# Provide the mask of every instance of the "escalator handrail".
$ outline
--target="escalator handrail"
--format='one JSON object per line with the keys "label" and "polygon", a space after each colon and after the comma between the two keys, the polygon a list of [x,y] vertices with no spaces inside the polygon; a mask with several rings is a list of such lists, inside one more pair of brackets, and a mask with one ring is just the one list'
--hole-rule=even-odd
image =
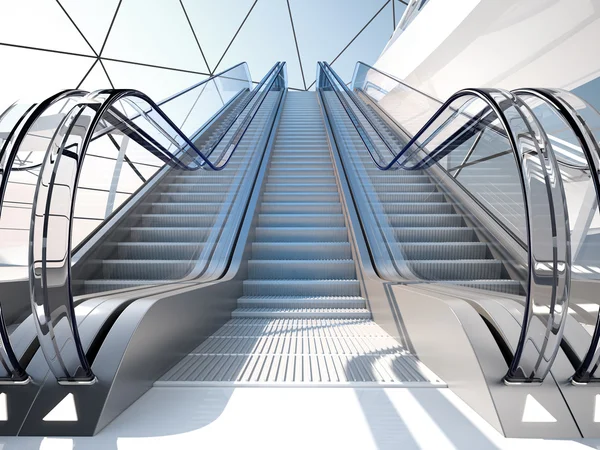
{"label": "escalator handrail", "polygon": [[[361,113],[365,118],[369,124],[373,129],[377,135],[382,141],[390,154],[395,156],[396,154],[393,146],[388,140],[381,132],[378,126],[375,125],[369,116],[364,109],[360,102],[356,99],[354,94],[341,79],[337,73],[332,70],[328,63],[324,62],[322,64],[324,68],[328,69],[329,72],[344,90],[346,94],[352,101],[356,107]],[[379,166],[379,163],[373,158],[375,163]]]}
{"label": "escalator handrail", "polygon": [[[75,314],[73,294],[71,287],[71,237],[77,187],[86,153],[95,131],[107,112],[117,110],[114,106],[116,102],[129,96],[143,99],[181,137],[189,148],[198,151],[187,137],[155,103],[141,92],[129,90],[106,90],[91,94],[72,108],[58,127],[49,149],[58,148],[57,158],[49,159],[50,151],[46,152],[35,193],[29,251],[29,274],[32,312],[40,346],[52,373],[59,382],[74,382],[93,383],[96,379],[86,355],[80,338]],[[278,61],[255,89],[258,93],[265,85],[269,86],[250,107],[249,120],[244,120],[234,136],[237,140],[232,148],[228,148],[227,157],[216,164],[211,163],[202,153],[197,154],[212,170],[222,170],[230,160],[242,137],[255,116],[267,93],[285,67],[285,63]],[[73,131],[86,108],[90,110],[90,118],[84,129],[74,136]],[[66,169],[68,175],[59,171],[62,159],[67,160]],[[64,236],[66,232],[66,239],[59,241],[57,247],[51,236]],[[59,334],[54,331],[59,322],[65,327]],[[101,102],[94,99],[99,95],[107,95]],[[161,147],[164,156],[172,152]],[[200,169],[202,164],[187,169]]]}
{"label": "escalator handrail", "polygon": [[[228,151],[226,160],[221,159],[215,164],[209,160],[209,156],[206,153],[211,154],[244,111],[248,105],[267,83],[270,79],[275,80],[282,67],[282,63],[277,63],[253,90],[248,99],[224,132],[220,134],[218,141],[205,153],[197,147],[173,122],[154,101],[140,91],[129,89],[109,89],[96,91],[77,105],[78,109],[87,106],[96,110],[92,123],[93,127],[97,127],[101,120],[107,120],[108,112],[114,114],[121,123],[117,125],[113,124],[112,130],[118,130],[122,132],[133,131],[128,136],[167,164],[178,166],[185,170],[195,170],[201,168],[217,171],[224,169],[232,156],[239,141],[255,115],[250,117],[246,116],[242,125],[228,143],[226,147]],[[129,119],[114,106],[117,102],[137,97],[147,103],[169,126],[184,143],[185,148],[180,148],[174,153],[164,147],[133,123],[133,119]],[[198,156],[189,164],[184,163],[175,155],[186,153],[191,149]],[[106,98],[98,102],[96,98],[106,94]],[[85,143],[86,147],[92,140],[91,136]],[[235,138],[234,148],[230,147]],[[94,133],[93,138],[98,137]]]}
{"label": "escalator handrail", "polygon": [[[463,96],[472,95],[479,97],[487,103],[485,94],[481,95],[476,92],[484,90],[474,89],[465,89],[455,93],[445,102],[440,107],[420,129],[399,152],[391,151],[396,156],[387,164],[380,164],[372,154],[370,150],[369,151],[374,162],[380,170],[385,171],[390,169],[419,170],[436,162],[432,156],[443,155],[443,150],[447,147],[446,143],[455,140],[454,135],[449,138],[442,144],[434,149],[420,161],[411,167],[407,166],[410,154],[403,162],[399,162],[400,158],[410,151],[409,150],[415,146],[414,152],[418,152],[424,144],[420,145],[416,143],[422,135],[434,124],[439,117],[449,109],[453,109],[450,105],[455,101]],[[360,123],[354,112],[350,110],[344,102],[340,99],[343,104],[346,112],[351,118],[354,125],[358,124],[357,129],[363,141],[368,148],[376,148],[372,141]],[[475,125],[468,128],[474,128],[480,124],[483,118],[484,111],[477,116],[481,117],[468,117]],[[353,94],[342,81],[340,85],[348,95]],[[332,80],[327,72],[323,71],[330,81],[333,86]],[[335,89],[334,90],[339,99],[341,97]],[[438,131],[437,130],[432,133],[432,137]],[[443,123],[438,129],[443,128]],[[468,140],[471,136],[465,136]],[[460,112],[455,110],[455,114]]]}
{"label": "escalator handrail", "polygon": [[[401,80],[372,66],[361,61],[358,61],[356,66],[357,68],[361,65],[380,74],[401,85],[405,88],[419,94],[440,105],[445,104],[442,101],[412,86],[407,84]],[[560,165],[574,169],[583,170],[584,166],[577,165],[562,159],[560,155],[555,154],[557,160]],[[488,123],[485,126],[497,133],[506,137],[501,127],[496,126]],[[455,135],[451,135],[443,144],[439,144],[442,148],[445,144],[453,141]],[[480,120],[484,121],[486,116],[484,113],[487,111],[482,111]],[[518,95],[518,91],[522,89],[516,89],[511,91],[513,94]],[[356,70],[352,83],[354,86],[356,75]],[[395,122],[393,118],[388,115],[391,120]],[[492,112],[489,109],[488,112]]]}
{"label": "escalator handrail", "polygon": [[[243,65],[247,66],[247,62],[242,62],[225,70],[197,83],[178,92],[164,99],[157,103],[158,106],[162,106],[177,98],[186,93],[203,85],[208,83],[213,80],[223,76],[228,72],[237,68]],[[94,140],[114,131],[115,127],[106,127],[99,132],[94,136]],[[140,117],[140,114],[139,114],[127,119],[130,120],[134,120]]]}
{"label": "escalator handrail", "polygon": [[[511,364],[505,377],[506,383],[542,381],[549,372],[559,350],[568,311],[570,280],[570,239],[567,206],[559,167],[548,138],[536,117],[523,101],[506,90],[489,89],[464,89],[451,96],[405,147],[404,151],[413,144],[453,101],[464,96],[478,97],[493,111],[504,129],[517,166],[523,199],[527,237],[528,261],[528,287],[521,331]],[[531,323],[534,318],[543,320],[537,302],[542,306],[551,308],[545,334],[541,340],[532,330]],[[539,179],[535,179],[532,168],[536,161],[543,172]],[[548,255],[546,249],[548,241],[553,243],[553,255]],[[531,346],[536,341],[539,354],[535,356]],[[546,287],[550,281],[554,285],[549,296]],[[400,152],[386,170],[396,163],[402,152]],[[534,200],[536,208],[535,214],[533,208]],[[540,183],[545,188],[539,189]]]}
{"label": "escalator handrail", "polygon": [[[588,170],[596,193],[596,206],[600,206],[600,145],[584,118],[572,104],[571,99],[580,102],[593,114],[600,118],[600,113],[586,101],[570,92],[558,89],[538,88],[523,88],[515,91],[516,94],[530,95],[551,105],[567,123],[577,138],[588,165],[577,167],[577,169]],[[573,382],[578,383],[586,383],[593,379],[598,380],[594,374],[600,363],[600,311],[598,311],[594,330],[592,334],[588,348],[573,376]]]}

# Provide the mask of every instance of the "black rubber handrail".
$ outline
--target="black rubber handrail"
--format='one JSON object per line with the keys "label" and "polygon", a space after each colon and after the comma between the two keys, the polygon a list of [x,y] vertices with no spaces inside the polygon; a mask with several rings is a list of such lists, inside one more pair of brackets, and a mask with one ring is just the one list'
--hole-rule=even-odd
{"label": "black rubber handrail", "polygon": [[[220,158],[216,164],[210,161],[208,155],[197,147],[172,121],[153,100],[140,91],[128,89],[113,89],[96,91],[88,103],[84,100],[81,104],[95,109],[95,126],[102,120],[108,121],[112,125],[111,130],[117,130],[123,133],[167,164],[186,170],[195,170],[203,168],[220,172],[226,166],[266,96],[267,89],[263,90],[261,95],[244,118],[242,123],[226,146],[226,158]],[[137,98],[147,103],[185,144],[178,152],[173,153],[160,144],[146,132],[141,129],[114,106],[119,101]],[[269,87],[274,83],[283,67],[284,63],[277,63],[273,67],[253,90],[229,125],[220,135],[219,139],[211,147],[207,153],[211,154],[230,130],[240,116],[244,113],[246,108],[270,79]],[[187,153],[190,149],[198,155],[190,164],[184,163],[177,155]],[[101,95],[107,95],[99,107],[95,98]],[[98,137],[95,133],[93,139]]]}

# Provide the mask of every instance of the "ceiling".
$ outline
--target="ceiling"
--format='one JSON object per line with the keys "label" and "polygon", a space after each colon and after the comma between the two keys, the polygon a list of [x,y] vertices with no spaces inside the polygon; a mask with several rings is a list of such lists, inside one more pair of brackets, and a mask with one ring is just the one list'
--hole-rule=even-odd
{"label": "ceiling", "polygon": [[111,87],[139,89],[155,99],[159,100],[242,61],[247,61],[254,81],[258,81],[277,60],[287,61],[289,88],[302,90],[314,87],[317,60],[327,60],[346,82],[351,80],[356,60],[374,63],[394,30],[406,6],[404,1],[394,0],[78,0],[5,0],[0,3],[0,14],[3,18],[0,30],[0,60],[4,69],[0,86],[0,104],[30,97],[39,101],[39,96],[48,96],[61,89],[78,87],[88,90]]}

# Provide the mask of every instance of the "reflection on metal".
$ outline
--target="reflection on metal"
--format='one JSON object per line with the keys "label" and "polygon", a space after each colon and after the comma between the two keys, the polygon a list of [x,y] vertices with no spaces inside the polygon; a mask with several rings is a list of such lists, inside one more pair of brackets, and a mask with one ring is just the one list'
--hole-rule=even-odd
{"label": "reflection on metal", "polygon": [[[36,140],[38,134],[31,135],[31,129],[39,133],[41,129],[47,130],[39,124],[44,122],[50,109],[59,105],[68,103],[72,99],[79,99],[88,92],[74,89],[60,92],[37,105],[33,105],[25,110],[13,126],[0,150],[0,214],[2,214],[2,208],[9,183],[11,173],[15,166],[23,165],[23,161],[19,159],[18,153],[23,150],[21,145],[29,143],[31,139]],[[29,378],[14,352],[1,306],[4,300],[0,297],[0,382],[23,383],[29,383]],[[26,168],[30,169],[29,165],[25,163]]]}
{"label": "reflection on metal", "polygon": [[[548,138],[531,111],[524,102],[508,92],[496,90],[481,90],[489,99],[506,131],[522,174],[526,213],[529,254],[529,277],[527,297],[519,341],[514,353],[514,358],[505,379],[509,383],[543,381],[550,369],[559,350],[568,311],[570,280],[570,240],[566,200],[558,165]],[[545,324],[545,333],[539,336],[531,325],[535,319]]]}
{"label": "reflection on metal", "polygon": [[112,180],[109,192],[105,214],[105,217],[108,217],[113,212],[114,208],[114,204],[115,200],[120,177],[121,171],[122,166],[129,141],[129,138],[124,135],[120,146],[113,173]]}
{"label": "reflection on metal", "polygon": [[[581,168],[589,173],[593,188],[588,187],[585,194],[574,229],[574,242],[573,261],[578,253],[590,229],[591,219],[598,211],[600,203],[600,147],[598,141],[600,134],[600,114],[590,105],[570,92],[554,89],[526,89],[517,91],[519,94],[532,96],[549,104],[556,110],[576,135],[587,163]],[[596,372],[600,364],[600,311],[595,310],[596,316],[596,322],[587,351],[573,377],[574,384],[579,384],[591,381],[598,381],[600,378]],[[592,298],[589,302],[597,303],[597,298]]]}

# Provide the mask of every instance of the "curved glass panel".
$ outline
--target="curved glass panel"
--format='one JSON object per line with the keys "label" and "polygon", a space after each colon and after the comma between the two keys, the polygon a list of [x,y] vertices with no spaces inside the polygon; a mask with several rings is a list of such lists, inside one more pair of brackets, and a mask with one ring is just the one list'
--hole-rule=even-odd
{"label": "curved glass panel", "polygon": [[[384,278],[398,280],[430,280],[492,290],[525,297],[514,301],[522,304],[522,331],[519,337],[513,336],[514,357],[506,378],[510,381],[541,381],[546,376],[559,348],[566,319],[570,266],[568,221],[563,186],[550,141],[532,112],[524,103],[507,92],[495,90],[462,90],[442,104],[390,77],[359,63],[350,91],[326,64],[321,65],[319,86],[351,186],[359,200],[357,204],[377,268]],[[538,321],[546,324],[544,333],[537,331]]]}
{"label": "curved glass panel", "polygon": [[[53,373],[59,381],[84,381],[94,379],[79,338],[74,313],[75,296],[82,295],[84,299],[97,292],[193,280],[201,275],[218,277],[226,265],[224,245],[230,248],[235,237],[234,226],[241,223],[243,204],[248,201],[253,180],[261,158],[260,148],[285,88],[285,64],[277,63],[254,90],[249,91],[250,81],[236,76],[223,81],[203,83],[170,100],[193,106],[183,114],[169,102],[173,119],[143,94],[135,91],[101,91],[91,94],[72,108],[57,129],[43,165],[36,193],[30,248],[32,304],[41,347]],[[195,110],[204,106],[201,99],[213,92],[221,102],[221,112],[203,125],[195,121],[203,115]],[[222,96],[228,92],[230,97],[226,103]],[[79,242],[73,259],[71,250]],[[223,232],[228,239],[219,240]]]}

